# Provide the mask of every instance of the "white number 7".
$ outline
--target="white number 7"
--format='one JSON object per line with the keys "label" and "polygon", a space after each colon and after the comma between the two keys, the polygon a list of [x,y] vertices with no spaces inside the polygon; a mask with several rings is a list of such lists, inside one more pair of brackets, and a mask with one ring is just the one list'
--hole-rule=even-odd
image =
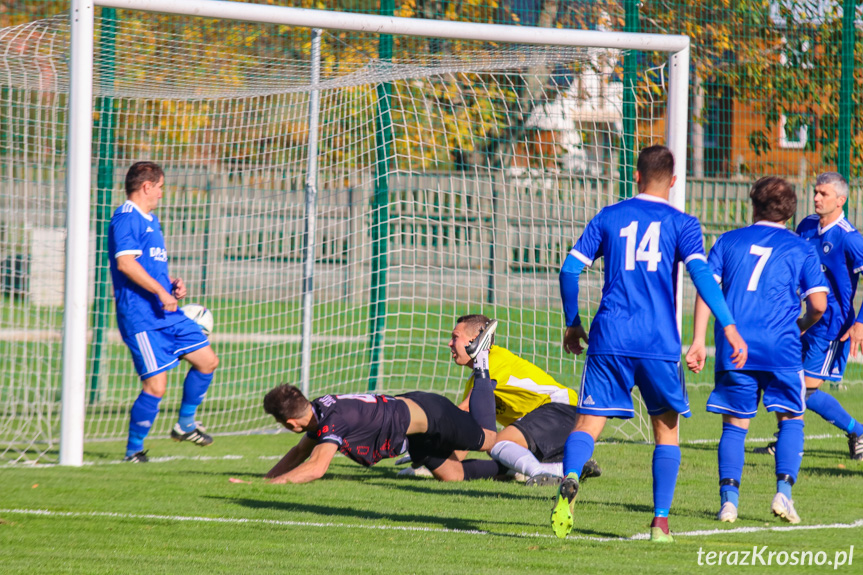
{"label": "white number 7", "polygon": [[773,249],[772,247],[764,247],[756,245],[752,245],[750,248],[750,254],[759,256],[759,259],[754,269],[747,287],[747,291],[756,291],[758,286],[759,281],[764,269]]}

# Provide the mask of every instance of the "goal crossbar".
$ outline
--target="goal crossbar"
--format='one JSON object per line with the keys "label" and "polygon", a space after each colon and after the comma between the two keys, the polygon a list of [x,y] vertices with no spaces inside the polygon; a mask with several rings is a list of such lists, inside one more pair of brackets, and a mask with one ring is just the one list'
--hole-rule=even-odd
{"label": "goal crossbar", "polygon": [[686,143],[688,115],[690,41],[687,36],[555,29],[443,21],[359,14],[210,0],[72,0],[70,10],[71,36],[69,117],[66,187],[68,193],[67,214],[66,275],[65,280],[60,465],[83,465],[83,451],[87,345],[87,274],[91,176],[95,6],[238,21],[394,35],[431,37],[530,45],[586,47],[663,52],[668,54],[668,89],[666,143],[674,155],[676,181],[669,200],[683,210],[686,179]]}

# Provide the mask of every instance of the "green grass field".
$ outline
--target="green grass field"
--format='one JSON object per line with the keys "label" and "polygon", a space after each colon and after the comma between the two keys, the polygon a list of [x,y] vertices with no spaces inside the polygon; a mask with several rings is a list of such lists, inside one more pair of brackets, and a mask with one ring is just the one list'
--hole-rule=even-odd
{"label": "green grass field", "polygon": [[[768,546],[767,552],[823,551],[825,561],[855,545],[854,563],[838,567],[840,572],[859,573],[863,564],[863,507],[859,502],[863,463],[848,460],[846,442],[836,429],[812,415],[807,423],[807,442],[802,471],[794,493],[802,524],[790,527],[773,518],[768,509],[774,489],[772,457],[748,454],[743,479],[739,522],[729,526],[712,519],[718,507],[716,457],[719,418],[703,412],[708,388],[699,386],[690,390],[694,416],[682,424],[683,462],[670,522],[678,540],[671,546],[656,546],[637,538],[646,533],[651,514],[650,445],[615,442],[598,444],[596,457],[604,468],[604,477],[586,482],[579,496],[575,529],[567,541],[553,538],[548,523],[553,489],[487,481],[443,485],[433,480],[397,478],[392,460],[367,470],[338,456],[323,480],[304,486],[270,486],[259,479],[298,439],[292,434],[219,437],[214,445],[205,449],[158,439],[149,443],[153,462],[143,465],[117,464],[123,446],[120,442],[89,443],[83,467],[0,467],[0,571],[6,573],[272,573],[278,571],[354,573],[613,573],[772,572],[817,573],[834,569],[831,565],[793,566],[720,567],[703,565],[708,552],[752,550],[753,546]],[[749,439],[768,438],[776,427],[772,417],[762,413],[754,422]],[[835,392],[852,413],[863,413],[863,397],[854,385],[849,391]],[[255,481],[252,485],[229,483],[230,476]]]}

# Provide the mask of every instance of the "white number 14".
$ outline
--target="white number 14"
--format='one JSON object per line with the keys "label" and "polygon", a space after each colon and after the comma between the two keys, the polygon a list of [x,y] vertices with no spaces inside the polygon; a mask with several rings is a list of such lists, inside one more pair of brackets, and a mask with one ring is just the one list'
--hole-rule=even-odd
{"label": "white number 14", "polygon": [[635,244],[637,236],[638,226],[638,221],[632,221],[628,226],[620,230],[620,237],[626,238],[625,255],[625,270],[634,270],[636,261],[647,261],[647,270],[652,272],[657,271],[658,263],[662,261],[662,255],[659,250],[660,230],[661,222],[656,221],[650,223],[641,241],[636,249]]}

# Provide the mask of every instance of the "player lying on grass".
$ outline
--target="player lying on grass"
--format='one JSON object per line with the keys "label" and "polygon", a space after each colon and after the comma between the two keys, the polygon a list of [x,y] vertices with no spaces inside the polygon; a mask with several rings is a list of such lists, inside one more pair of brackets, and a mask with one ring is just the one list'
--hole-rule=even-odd
{"label": "player lying on grass", "polygon": [[[494,390],[497,423],[505,427],[497,434],[497,442],[490,452],[491,457],[509,468],[528,477],[526,485],[558,485],[563,477],[562,455],[565,441],[575,424],[577,396],[575,391],[557,382],[542,369],[502,347],[493,344],[489,353],[489,375],[496,383]],[[485,315],[476,314],[459,317],[448,344],[456,365],[473,368],[473,359],[466,353],[466,347],[490,321]],[[469,410],[475,376],[471,375],[467,382],[463,401],[458,407]],[[600,476],[601,470],[593,460],[586,462],[581,478]]]}
{"label": "player lying on grass", "polygon": [[454,451],[489,451],[495,442],[494,401],[492,383],[488,376],[488,351],[496,325],[494,321],[471,343],[469,353],[474,356],[476,382],[469,413],[460,409],[445,397],[431,393],[417,391],[398,396],[370,394],[328,395],[309,401],[296,386],[282,385],[270,391],[264,398],[264,409],[289,430],[306,435],[266,474],[271,483],[305,483],[324,476],[337,450],[363,466],[371,466],[383,459],[398,456],[407,451],[416,465],[425,465],[438,480],[456,481],[493,477],[499,473],[499,465],[493,460],[459,460]]}
{"label": "player lying on grass", "polygon": [[[719,521],[734,522],[737,517],[740,484],[744,462],[744,443],[751,418],[757,414],[759,397],[768,411],[775,412],[779,423],[779,432],[775,453],[777,492],[770,505],[774,514],[791,523],[800,521],[790,496],[800,468],[804,442],[805,391],[800,334],[815,325],[826,309],[828,285],[813,245],[785,228],[785,222],[795,214],[797,202],[793,188],[782,178],[766,177],[757,181],[750,192],[754,224],[722,235],[711,250],[708,262],[716,281],[720,283],[731,312],[738,320],[738,329],[749,345],[749,354],[745,369],[730,360],[730,344],[720,329],[716,328],[716,363],[715,386],[707,402],[707,411],[722,414],[723,425],[718,451],[721,508],[718,514]],[[705,337],[709,316],[708,308],[700,297],[696,301],[693,342],[686,357],[688,367],[696,373],[703,369],[706,356]],[[800,318],[800,299],[807,301],[807,312]]]}
{"label": "player lying on grass", "polygon": [[[863,343],[863,306],[857,315],[853,303],[857,287],[859,274],[863,269],[863,235],[844,217],[843,206],[847,199],[849,187],[844,177],[834,171],[818,175],[814,191],[814,214],[804,219],[796,229],[799,236],[813,245],[831,289],[827,296],[827,309],[822,318],[802,335],[803,367],[806,386],[806,409],[815,413],[847,434],[850,458],[863,461],[863,424],[853,418],[834,397],[820,389],[824,381],[839,382],[842,378],[849,353],[854,356]],[[757,453],[775,454],[776,441],[766,447],[753,450]]]}
{"label": "player lying on grass", "polygon": [[674,182],[674,157],[665,146],[652,146],[640,151],[635,177],[639,195],[603,209],[590,222],[566,258],[560,274],[560,285],[567,327],[563,341],[565,352],[581,354],[589,338],[578,315],[578,276],[599,257],[604,257],[604,283],[600,304],[593,321],[579,396],[577,425],[566,441],[564,455],[564,477],[550,521],[557,537],[565,537],[573,527],[572,514],[582,469],[593,453],[595,441],[609,417],[630,418],[634,416],[631,389],[638,386],[651,418],[655,443],[652,466],[654,514],[650,536],[653,542],[671,542],[667,518],[672,501],[680,465],[678,426],[679,415],[691,416],[680,366],[680,339],[676,323],[675,288],[678,263],[684,262],[696,288],[713,311],[733,347],[732,360],[741,367],[746,360],[746,344],[736,331],[734,320],[707,265],[700,224],[696,218],[679,211],[667,201]]}
{"label": "player lying on grass", "polygon": [[139,161],[128,169],[125,183],[127,199],[112,215],[108,235],[109,262],[114,289],[118,327],[124,342],[129,349],[142,384],[142,390],[131,408],[129,430],[125,461],[139,463],[148,461],[143,444],[159,412],[159,404],[166,391],[167,371],[177,367],[181,358],[192,364],[184,380],[180,417],[170,433],[175,441],[189,441],[200,446],[210,445],[213,440],[195,420],[196,408],[201,404],[211,383],[219,361],[200,327],[178,310],[178,300],[184,298],[187,291],[182,279],[169,277],[167,252],[159,221],[153,212],[163,196],[164,172],[156,163]]}

